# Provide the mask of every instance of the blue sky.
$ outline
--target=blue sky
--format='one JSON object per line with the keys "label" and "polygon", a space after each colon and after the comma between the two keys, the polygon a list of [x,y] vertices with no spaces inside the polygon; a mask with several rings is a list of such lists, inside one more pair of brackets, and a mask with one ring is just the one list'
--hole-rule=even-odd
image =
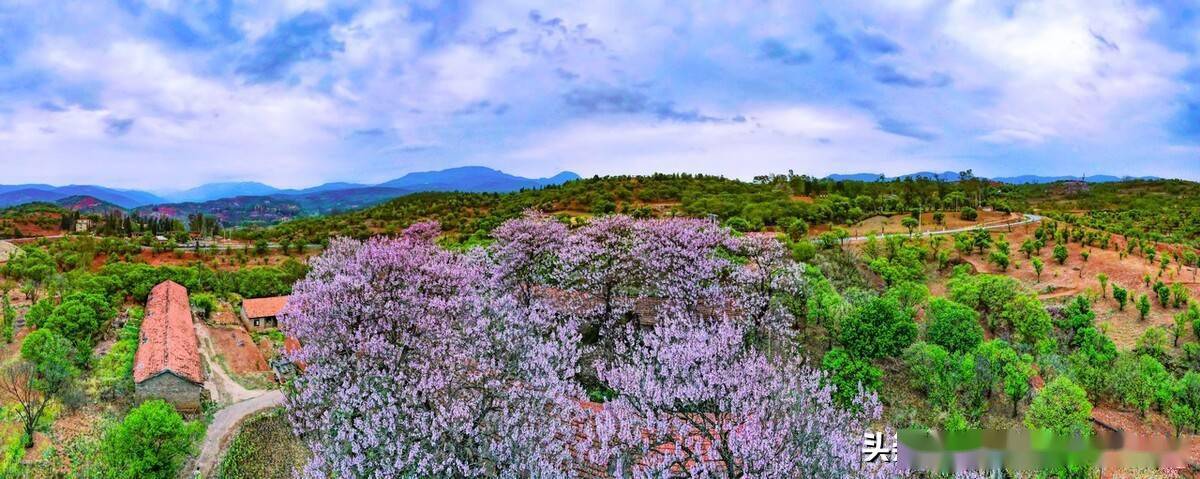
{"label": "blue sky", "polygon": [[330,181],[380,182],[413,171],[479,164],[526,176],[546,176],[567,169],[584,175],[689,171],[748,178],[765,173],[904,172],[972,169],[980,175],[1108,173],[1200,178],[1200,16],[1184,2],[970,2],[895,0],[852,2],[677,2],[648,0],[591,2],[469,1],[428,2],[214,1],[135,0],[74,2],[0,1],[0,182],[94,183],[139,188],[181,188],[209,181],[257,180],[286,188]]}

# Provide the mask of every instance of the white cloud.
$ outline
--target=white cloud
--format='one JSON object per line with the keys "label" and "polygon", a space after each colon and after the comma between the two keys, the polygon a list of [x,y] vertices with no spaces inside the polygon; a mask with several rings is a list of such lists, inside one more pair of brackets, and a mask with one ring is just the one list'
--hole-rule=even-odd
{"label": "white cloud", "polygon": [[[1174,78],[1186,65],[1186,59],[1145,38],[1155,12],[1127,2],[1066,2],[1033,2],[1016,4],[1009,13],[999,6],[978,2],[954,3],[946,12],[942,33],[956,46],[943,58],[959,90],[995,92],[991,104],[976,112],[976,120],[992,131],[985,138],[1005,138],[1039,142],[1051,138],[1071,140],[1132,131],[1156,124],[1129,125],[1128,111],[1161,105],[1180,92]],[[1144,120],[1162,120],[1161,116]]]}
{"label": "white cloud", "polygon": [[538,171],[557,168],[578,168],[582,174],[610,174],[672,172],[698,172],[746,178],[769,172],[783,172],[790,169],[809,174],[823,174],[851,171],[868,171],[895,174],[936,167],[940,163],[923,157],[920,153],[895,154],[914,145],[914,140],[877,131],[871,118],[852,110],[837,110],[801,105],[762,107],[751,112],[745,123],[723,122],[694,123],[631,121],[582,121],[536,135],[529,140],[530,145],[503,156],[502,160],[517,170]]}

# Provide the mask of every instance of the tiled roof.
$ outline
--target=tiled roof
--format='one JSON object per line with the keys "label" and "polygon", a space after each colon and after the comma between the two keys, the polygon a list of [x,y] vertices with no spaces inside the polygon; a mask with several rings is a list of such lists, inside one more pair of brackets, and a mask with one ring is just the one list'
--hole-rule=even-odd
{"label": "tiled roof", "polygon": [[[286,336],[283,345],[284,352],[289,355],[300,349],[301,343],[295,338],[290,336]],[[295,361],[294,364],[301,370],[305,370],[305,364],[301,361]]]}
{"label": "tiled roof", "polygon": [[203,379],[197,338],[192,322],[187,289],[171,281],[164,281],[153,288],[147,301],[144,320],[141,325],[138,348],[136,352],[133,373],[135,382],[139,383],[168,371],[182,378],[195,383],[202,383]]}
{"label": "tiled roof", "polygon": [[273,297],[249,299],[244,300],[242,306],[243,310],[248,318],[260,318],[264,317],[277,316],[284,307],[288,300],[288,296]]}

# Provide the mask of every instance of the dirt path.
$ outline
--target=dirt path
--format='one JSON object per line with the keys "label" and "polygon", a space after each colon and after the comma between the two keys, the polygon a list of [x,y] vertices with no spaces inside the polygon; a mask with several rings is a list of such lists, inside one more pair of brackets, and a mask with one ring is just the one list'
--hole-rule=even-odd
{"label": "dirt path", "polygon": [[[952,234],[973,231],[979,229],[988,230],[992,230],[1017,226],[1025,224],[1038,222],[1042,220],[1042,216],[1030,214],[1024,214],[1024,219],[1016,222],[998,222],[1008,220],[1002,220],[965,227],[934,231],[926,231],[921,233],[922,235],[929,236]],[[844,241],[848,243],[862,242],[867,240],[870,236],[858,236],[848,238]],[[908,237],[909,233],[894,233],[890,234],[875,236],[880,240],[890,236],[895,236]]]}
{"label": "dirt path", "polygon": [[225,405],[237,403],[264,394],[268,390],[250,390],[233,380],[224,369],[215,359],[216,355],[211,336],[206,325],[199,321],[195,325],[197,335],[200,342],[202,356],[211,375],[205,383],[205,388],[210,390],[212,399],[218,404]]}
{"label": "dirt path", "polygon": [[252,398],[227,406],[216,413],[213,418],[212,423],[208,426],[200,454],[196,462],[196,470],[200,473],[200,477],[206,478],[210,476],[231,434],[235,430],[245,417],[263,410],[281,405],[284,399],[282,392],[278,390],[271,390]]}
{"label": "dirt path", "polygon": [[205,383],[205,388],[209,390],[214,401],[224,407],[215,413],[212,421],[209,425],[198,457],[195,462],[195,470],[199,472],[201,477],[208,477],[215,466],[231,434],[238,426],[244,418],[259,411],[283,404],[284,395],[278,390],[257,390],[247,389],[232,379],[220,364],[215,360],[216,354],[209,328],[203,322],[196,322],[194,326],[200,343],[200,349],[203,359],[208,366],[209,376]]}

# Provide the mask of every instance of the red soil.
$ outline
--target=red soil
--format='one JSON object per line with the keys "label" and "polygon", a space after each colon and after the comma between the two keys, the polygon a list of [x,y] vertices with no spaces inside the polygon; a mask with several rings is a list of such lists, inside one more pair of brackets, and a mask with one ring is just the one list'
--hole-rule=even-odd
{"label": "red soil", "polygon": [[248,333],[242,327],[212,327],[204,325],[208,330],[218,354],[223,357],[227,368],[231,373],[242,374],[267,371],[268,366],[261,352]]}

